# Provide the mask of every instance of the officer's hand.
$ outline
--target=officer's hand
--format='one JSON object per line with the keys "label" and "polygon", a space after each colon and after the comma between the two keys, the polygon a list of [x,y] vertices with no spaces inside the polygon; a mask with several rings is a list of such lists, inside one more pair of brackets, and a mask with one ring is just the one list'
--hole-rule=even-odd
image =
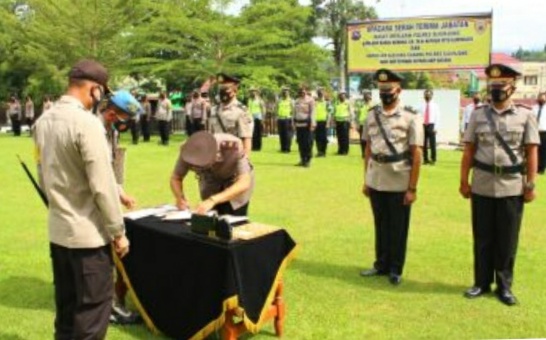
{"label": "officer's hand", "polygon": [[316,124],[312,124],[310,127],[310,130],[311,132],[315,130],[316,128]]}
{"label": "officer's hand", "polygon": [[526,190],[524,193],[524,201],[525,203],[529,203],[535,200],[536,196],[535,190]]}
{"label": "officer's hand", "polygon": [[189,203],[189,202],[181,198],[177,199],[175,204],[178,209],[181,210],[185,210],[190,208]]}
{"label": "officer's hand", "polygon": [[407,191],[405,194],[404,201],[404,205],[410,205],[414,203],[417,199],[417,196],[415,192],[413,192]]}
{"label": "officer's hand", "polygon": [[123,205],[128,209],[130,210],[135,208],[136,206],[136,201],[133,197],[126,194],[121,194],[120,196],[120,200],[122,204]]}
{"label": "officer's hand", "polygon": [[122,258],[129,252],[129,242],[125,235],[124,235],[114,239],[113,244],[114,250],[119,257]]}
{"label": "officer's hand", "polygon": [[215,206],[215,202],[213,200],[209,199],[207,199],[199,204],[199,205],[196,209],[195,213],[202,215],[204,215],[209,211]]}
{"label": "officer's hand", "polygon": [[370,191],[368,186],[365,185],[367,184],[364,184],[362,189],[362,193],[368,198],[370,197]]}
{"label": "officer's hand", "polygon": [[467,199],[470,198],[471,194],[471,186],[467,183],[461,183],[459,190],[459,191],[463,198]]}

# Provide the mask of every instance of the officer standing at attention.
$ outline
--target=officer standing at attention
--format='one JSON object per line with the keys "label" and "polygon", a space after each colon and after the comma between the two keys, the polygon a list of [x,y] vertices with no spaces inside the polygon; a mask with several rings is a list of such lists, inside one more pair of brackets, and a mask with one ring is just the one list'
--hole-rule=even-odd
{"label": "officer standing at attention", "polygon": [[298,89],[298,97],[295,102],[294,117],[294,125],[296,129],[297,139],[300,157],[300,161],[297,166],[309,167],[312,156],[313,136],[313,132],[316,126],[315,115],[315,103],[313,98],[307,94],[307,89],[303,86]]}
{"label": "officer standing at attention", "polygon": [[176,201],[176,206],[180,209],[190,209],[190,204],[184,193],[183,182],[189,171],[195,172],[199,180],[200,194],[202,201],[195,209],[198,214],[204,214],[215,208],[220,215],[225,214],[240,216],[246,216],[248,212],[249,201],[254,187],[254,175],[251,164],[244,152],[241,140],[229,134],[214,134],[204,131],[194,133],[183,145],[170,181],[170,186]]}
{"label": "officer standing at attention", "polygon": [[283,87],[281,91],[281,97],[278,102],[277,107],[277,121],[278,131],[281,149],[281,152],[286,153],[290,153],[291,149],[292,135],[292,117],[294,109],[294,102],[290,96],[290,91],[288,87]]}
{"label": "officer standing at attention", "polygon": [[248,112],[246,107],[237,100],[237,91],[240,80],[234,77],[229,76],[225,74],[218,74],[217,81],[219,85],[219,93],[220,103],[212,111],[210,126],[212,133],[228,133],[240,138],[243,143],[243,148],[246,155],[249,156],[251,152],[253,126],[252,119]]}
{"label": "officer standing at attention", "polygon": [[327,127],[329,116],[330,103],[325,99],[324,95],[324,91],[321,87],[317,91],[317,97],[315,101],[315,119],[316,121],[315,138],[317,149],[317,153],[316,157],[325,157],[327,149],[328,142],[327,131]]}
{"label": "officer standing at attention", "polygon": [[362,138],[363,130],[366,119],[368,115],[369,110],[373,107],[372,100],[372,94],[370,90],[363,90],[362,92],[363,96],[363,100],[359,106],[358,110],[357,121],[359,132],[361,148],[362,155],[363,159],[365,156],[366,140]]}
{"label": "officer standing at attention", "polygon": [[261,97],[257,88],[251,88],[249,91],[250,97],[248,101],[248,105],[249,111],[253,118],[254,126],[252,140],[252,151],[260,151],[262,147],[263,125],[262,121],[266,112],[265,104]]}
{"label": "officer standing at attention", "polygon": [[[502,303],[510,306],[516,304],[517,300],[511,291],[518,238],[525,203],[532,202],[535,198],[535,181],[537,169],[537,151],[540,141],[537,122],[530,108],[513,104],[510,98],[515,91],[515,81],[522,74],[503,64],[491,64],[485,71],[488,78],[488,86],[492,101],[491,105],[482,106],[472,113],[469,124],[464,136],[465,147],[461,164],[460,194],[465,198],[471,198],[473,239],[474,243],[474,285],[463,294],[468,298],[475,298],[491,291],[491,285],[495,279],[496,285],[495,294]],[[468,178],[471,167],[473,170],[471,185]]]}
{"label": "officer standing at attention", "polygon": [[389,282],[394,285],[400,284],[404,266],[410,219],[411,207],[417,198],[416,194],[421,162],[421,149],[423,142],[423,133],[421,116],[400,105],[399,97],[402,89],[400,83],[403,79],[398,75],[386,69],[379,69],[374,77],[378,84],[382,105],[375,106],[370,112],[364,126],[363,136],[367,141],[364,166],[365,172],[365,182],[363,188],[364,195],[370,199],[374,217],[375,229],[375,241],[376,259],[372,269],[362,271],[361,276],[389,275]]}
{"label": "officer standing at attention", "polygon": [[336,127],[336,132],[338,143],[338,155],[348,155],[349,151],[349,134],[351,122],[353,121],[353,111],[351,105],[347,99],[345,91],[341,91],[338,96],[339,101],[335,107],[334,116]]}

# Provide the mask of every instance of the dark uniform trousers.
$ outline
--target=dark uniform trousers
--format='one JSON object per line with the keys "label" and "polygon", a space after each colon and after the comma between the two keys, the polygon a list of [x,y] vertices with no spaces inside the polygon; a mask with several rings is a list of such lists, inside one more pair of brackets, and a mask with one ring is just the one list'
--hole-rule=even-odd
{"label": "dark uniform trousers", "polygon": [[338,150],[337,154],[340,155],[347,155],[349,151],[349,131],[350,123],[347,121],[336,121],[336,132],[338,143]]}
{"label": "dark uniform trousers", "polygon": [[436,135],[434,131],[435,124],[428,124],[427,125],[423,125],[424,129],[424,160],[425,162],[429,162],[429,147],[431,156],[430,160],[433,162],[436,162]]}
{"label": "dark uniform trousers", "polygon": [[140,136],[140,130],[139,121],[138,121],[135,119],[131,119],[129,123],[132,137],[132,144],[138,144]]}
{"label": "dark uniform trousers", "polygon": [[545,171],[546,167],[546,131],[539,131],[540,139],[539,153],[539,157],[538,172],[542,174]]}
{"label": "dark uniform trousers", "polygon": [[159,131],[161,139],[161,144],[166,145],[168,145],[169,141],[170,125],[170,121],[160,120],[158,122]]}
{"label": "dark uniform trousers", "polygon": [[112,304],[114,282],[113,277],[113,261],[110,245],[92,249],[71,249],[50,243],[50,253],[52,261],[55,291],[56,316],[55,321],[55,340],[91,340],[104,339],[106,335]]}
{"label": "dark uniform trousers", "polygon": [[21,134],[21,120],[20,120],[18,115],[11,115],[10,118],[12,126],[12,130],[14,134],[14,136],[20,136]]}
{"label": "dark uniform trousers", "polygon": [[327,150],[328,141],[327,134],[327,122],[325,121],[317,121],[317,123],[315,131],[315,138],[317,149],[318,154],[325,155]]}
{"label": "dark uniform trousers", "polygon": [[296,136],[300,157],[301,162],[304,164],[309,164],[311,160],[312,156],[313,138],[313,132],[310,130],[311,122],[307,120],[305,121],[296,121]]}
{"label": "dark uniform trousers", "polygon": [[192,135],[193,133],[193,123],[189,116],[190,115],[186,115],[185,120],[186,133],[188,137]]}
{"label": "dark uniform trousers", "polygon": [[246,216],[248,215],[248,211],[249,203],[247,203],[237,209],[233,209],[233,207],[231,206],[230,202],[225,202],[218,205],[216,205],[214,209],[216,210],[219,215],[227,215],[225,214],[236,216]]}
{"label": "dark uniform trousers", "polygon": [[284,152],[290,152],[291,150],[292,134],[292,120],[290,119],[285,119],[281,118],[277,120],[278,130],[281,147],[281,151]]}
{"label": "dark uniform trousers", "polygon": [[405,261],[411,209],[411,205],[404,205],[405,192],[389,192],[377,191],[372,189],[370,192],[370,199],[374,217],[375,229],[375,242],[376,260],[374,264],[374,268],[383,273],[389,273],[402,275]]}
{"label": "dark uniform trousers", "polygon": [[254,124],[252,140],[252,150],[255,151],[260,151],[262,147],[262,141],[263,129],[262,120],[260,119],[255,118],[254,120]]}
{"label": "dark uniform trousers", "polygon": [[205,129],[205,125],[202,118],[193,118],[192,121],[193,121],[192,126],[192,133],[195,133],[199,131],[204,131]]}
{"label": "dark uniform trousers", "polygon": [[150,140],[150,126],[149,121],[146,116],[142,115],[140,117],[140,122],[141,132],[143,137],[143,141],[145,142],[149,142]]}
{"label": "dark uniform trousers", "polygon": [[365,151],[367,143],[365,139],[364,141],[363,138],[362,138],[364,126],[363,125],[359,125],[359,132],[361,151],[362,158],[366,157],[365,156]]}
{"label": "dark uniform trousers", "polygon": [[474,264],[475,286],[480,287],[489,287],[495,278],[498,290],[510,290],[513,279],[513,272],[524,205],[523,196],[518,196],[495,198],[472,194],[472,217],[474,248]]}

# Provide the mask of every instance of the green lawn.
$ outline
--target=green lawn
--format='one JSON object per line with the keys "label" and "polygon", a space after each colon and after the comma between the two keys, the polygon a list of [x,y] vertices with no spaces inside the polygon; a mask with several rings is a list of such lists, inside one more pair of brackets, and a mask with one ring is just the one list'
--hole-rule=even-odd
{"label": "green lawn", "polygon": [[[285,273],[285,293],[288,315],[285,325],[285,339],[446,338],[511,338],[546,337],[546,298],[544,280],[546,268],[542,263],[546,257],[546,234],[542,228],[546,201],[540,194],[546,191],[545,178],[539,178],[537,190],[540,199],[527,207],[522,228],[513,290],[521,303],[516,307],[505,307],[492,296],[470,301],[462,297],[463,290],[472,283],[472,245],[469,204],[458,195],[458,174],[460,151],[440,151],[438,166],[423,168],[419,187],[418,200],[413,209],[404,282],[398,287],[391,286],[385,278],[361,278],[357,273],[373,263],[374,240],[371,210],[367,201],[360,192],[363,178],[362,165],[357,146],[352,146],[350,157],[333,156],[335,146],[330,146],[328,158],[314,159],[310,170],[293,166],[298,160],[296,149],[289,155],[277,153],[278,143],[277,138],[267,138],[263,152],[252,154],[257,185],[250,209],[252,220],[285,227],[301,246],[298,256]],[[46,339],[52,337],[54,312],[52,278],[49,256],[45,209],[17,162],[15,155],[20,154],[34,170],[31,138],[0,135],[0,180],[1,190],[0,213],[2,220],[0,231],[0,339]],[[168,182],[182,137],[175,136],[169,147],[160,147],[155,137],[152,143],[133,146],[124,141],[129,151],[126,190],[138,198],[140,206],[172,202]],[[107,339],[155,339],[143,326],[135,327],[110,327]],[[254,339],[271,339],[273,327],[268,325]],[[189,183],[190,199],[196,200],[196,184]]]}

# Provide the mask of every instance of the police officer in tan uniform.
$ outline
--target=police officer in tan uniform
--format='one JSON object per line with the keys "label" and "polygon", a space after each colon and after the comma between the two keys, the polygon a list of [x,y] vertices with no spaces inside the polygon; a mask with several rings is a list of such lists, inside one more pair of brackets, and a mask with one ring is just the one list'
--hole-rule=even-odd
{"label": "police officer in tan uniform", "polygon": [[363,192],[370,200],[375,222],[375,241],[376,259],[372,269],[362,271],[361,276],[389,275],[389,282],[394,285],[400,284],[405,260],[406,248],[410,219],[411,206],[416,200],[417,185],[419,174],[423,141],[422,120],[419,115],[405,107],[401,106],[399,98],[401,90],[400,83],[403,79],[398,75],[386,69],[379,69],[374,77],[378,84],[382,104],[371,109],[365,122],[362,138],[367,140],[365,155],[365,182],[363,188]]}
{"label": "police officer in tan uniform", "polygon": [[[495,279],[496,285],[495,293],[501,302],[510,306],[516,304],[517,300],[511,291],[518,238],[525,203],[532,202],[535,198],[534,184],[537,168],[537,151],[540,141],[536,120],[530,108],[513,104],[510,98],[515,91],[516,80],[521,74],[506,65],[494,64],[486,68],[492,103],[476,109],[472,114],[464,137],[465,147],[462,159],[460,193],[465,198],[471,198],[474,247],[474,285],[463,294],[468,298],[475,298],[491,291],[491,285]],[[472,167],[472,183],[468,178]]]}
{"label": "police officer in tan uniform", "polygon": [[181,148],[179,157],[171,177],[170,186],[179,209],[187,209],[191,207],[184,193],[183,182],[189,171],[195,172],[199,180],[200,194],[202,201],[195,209],[197,213],[204,214],[210,210],[215,209],[220,214],[226,214],[242,216],[246,216],[248,212],[249,201],[254,187],[254,176],[251,164],[244,152],[241,139],[229,134],[212,134],[208,132],[203,131],[193,134]]}
{"label": "police officer in tan uniform", "polygon": [[300,157],[300,161],[297,166],[309,167],[312,156],[313,138],[313,132],[316,126],[315,115],[315,101],[307,92],[306,88],[302,86],[298,91],[298,97],[295,101],[294,108],[294,114],[293,118],[296,131],[296,137],[298,145]]}
{"label": "police officer in tan uniform", "polygon": [[214,107],[211,114],[210,128],[212,133],[228,133],[240,138],[243,143],[243,147],[246,155],[249,156],[251,152],[252,143],[253,125],[252,118],[249,114],[246,107],[237,100],[237,90],[240,80],[234,77],[231,77],[225,74],[218,74],[217,81],[219,85],[219,90],[220,104]]}
{"label": "police officer in tan uniform", "polygon": [[293,123],[292,120],[294,109],[294,101],[290,95],[290,89],[287,87],[282,87],[281,91],[281,95],[277,102],[276,109],[276,114],[278,130],[280,145],[280,151],[283,153],[290,153],[293,133],[292,127]]}

